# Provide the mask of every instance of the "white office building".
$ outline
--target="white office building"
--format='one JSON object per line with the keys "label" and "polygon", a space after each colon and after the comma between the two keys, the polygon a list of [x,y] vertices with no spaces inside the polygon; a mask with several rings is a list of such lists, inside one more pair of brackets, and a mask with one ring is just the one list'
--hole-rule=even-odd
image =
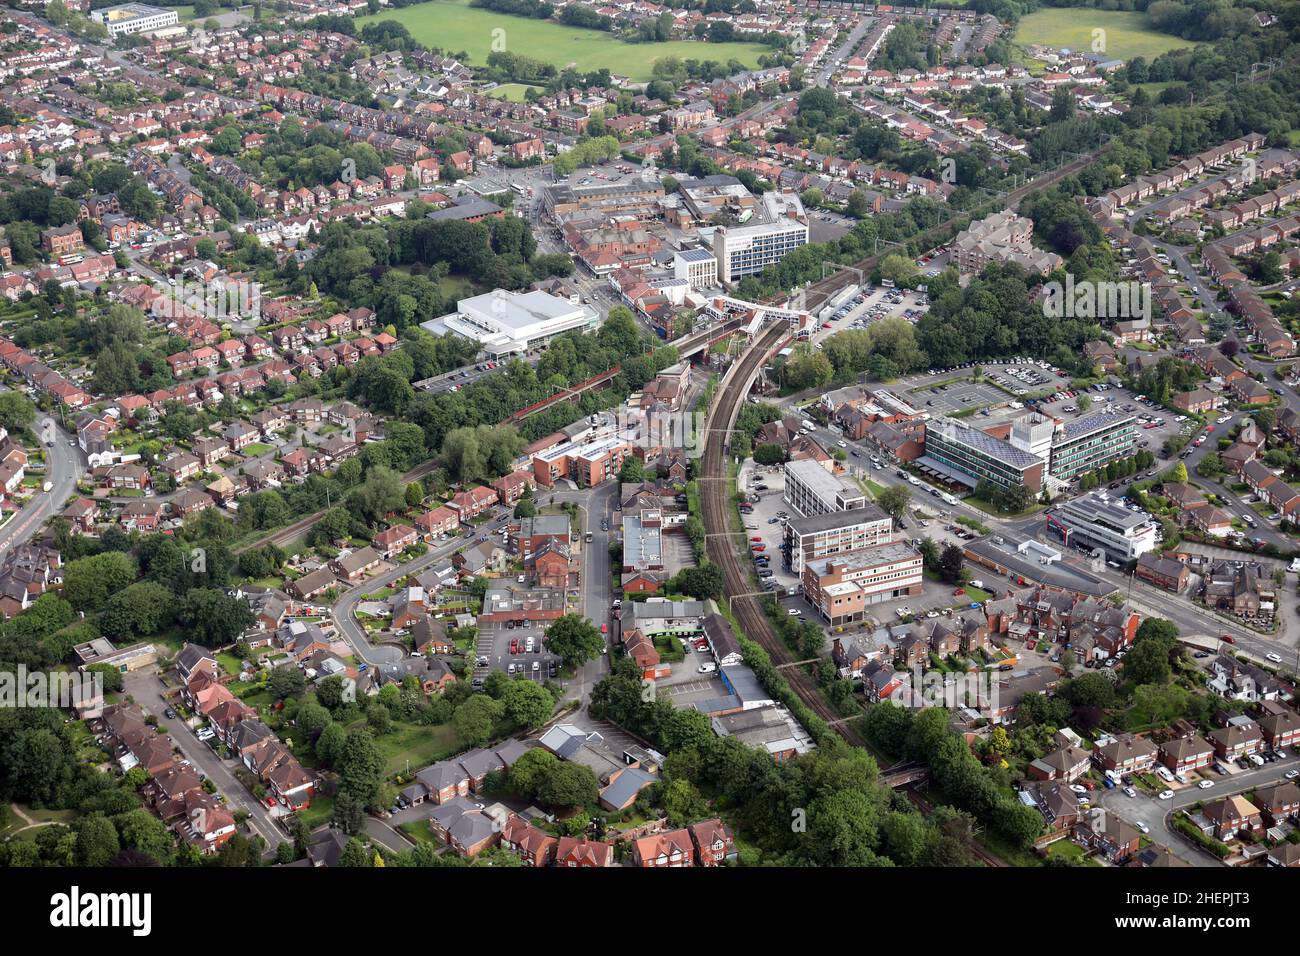
{"label": "white office building", "polygon": [[784,258],[787,254],[807,243],[809,232],[807,218],[802,202],[794,192],[769,192],[763,194],[752,218],[745,225],[718,227],[713,238],[718,277],[723,283],[731,283],[749,275],[755,275]]}
{"label": "white office building", "polygon": [[521,293],[498,289],[493,292],[460,300],[457,311],[422,323],[423,328],[436,335],[456,334],[479,341],[483,353],[490,359],[528,352],[566,332],[575,330],[590,331],[599,327],[599,314],[590,308],[539,290]]}
{"label": "white office building", "polygon": [[155,30],[177,25],[179,20],[177,11],[173,9],[165,9],[138,3],[129,3],[92,11],[90,15],[96,21],[105,25],[110,37],[134,34]]}
{"label": "white office building", "polygon": [[808,517],[843,511],[866,508],[869,502],[866,493],[852,480],[833,475],[820,463],[810,460],[797,460],[786,463],[784,500],[801,516]]}
{"label": "white office building", "polygon": [[1105,550],[1108,556],[1123,561],[1134,560],[1143,554],[1154,550],[1157,543],[1157,527],[1155,521],[1145,512],[1131,510],[1102,492],[1094,492],[1066,502],[1049,512],[1046,520],[1048,527],[1062,537],[1067,545],[1078,545]]}

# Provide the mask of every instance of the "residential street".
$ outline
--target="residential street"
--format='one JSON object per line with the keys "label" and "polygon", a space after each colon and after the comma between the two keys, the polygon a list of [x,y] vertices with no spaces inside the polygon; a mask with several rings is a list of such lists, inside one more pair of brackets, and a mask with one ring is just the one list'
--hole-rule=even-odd
{"label": "residential street", "polygon": [[0,557],[12,548],[26,542],[52,517],[61,511],[75,489],[77,481],[85,471],[84,460],[77,446],[68,444],[71,437],[50,418],[48,426],[38,421],[35,430],[39,438],[53,442],[45,451],[48,463],[44,479],[53,483],[53,489],[48,493],[37,489],[31,500],[0,529]]}
{"label": "residential street", "polygon": [[240,781],[236,779],[231,770],[236,761],[223,761],[204,743],[196,738],[191,730],[179,720],[165,718],[164,709],[170,705],[165,695],[166,688],[157,674],[151,670],[132,672],[124,675],[124,690],[131,695],[146,713],[155,716],[171,733],[171,737],[184,756],[196,770],[214,782],[232,811],[243,811],[247,813],[249,827],[266,841],[268,850],[273,852],[280,843],[287,842],[287,838],[273,820],[269,810],[252,796]]}

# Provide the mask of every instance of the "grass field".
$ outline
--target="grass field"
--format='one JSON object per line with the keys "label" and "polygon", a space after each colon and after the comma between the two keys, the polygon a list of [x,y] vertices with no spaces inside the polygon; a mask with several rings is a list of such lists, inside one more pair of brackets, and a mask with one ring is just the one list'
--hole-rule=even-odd
{"label": "grass field", "polygon": [[506,49],[564,68],[572,62],[580,72],[605,68],[638,81],[651,79],[654,60],[665,57],[726,62],[734,58],[749,67],[757,66],[757,57],[768,49],[756,43],[717,44],[687,41],[633,44],[618,40],[606,32],[505,15],[489,10],[469,7],[468,0],[435,0],[359,19],[358,26],[383,19],[402,23],[418,41],[451,53],[466,51],[472,64],[483,65],[492,49],[495,30],[503,30]]}
{"label": "grass field", "polygon": [[1127,60],[1140,56],[1150,60],[1168,50],[1197,45],[1192,41],[1150,30],[1145,13],[1073,8],[1052,8],[1040,10],[1022,18],[1014,38],[1015,42],[1023,45],[1036,44],[1087,52],[1092,50],[1095,29],[1104,30],[1105,49],[1099,52],[1111,57]]}
{"label": "grass field", "polygon": [[494,98],[503,99],[510,102],[523,102],[526,91],[530,88],[541,90],[542,88],[520,83],[505,83],[494,88],[488,95]]}

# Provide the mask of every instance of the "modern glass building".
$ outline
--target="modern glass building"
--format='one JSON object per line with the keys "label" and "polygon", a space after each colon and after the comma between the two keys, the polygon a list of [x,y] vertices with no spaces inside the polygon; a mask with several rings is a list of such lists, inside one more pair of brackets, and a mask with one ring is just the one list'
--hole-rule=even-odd
{"label": "modern glass building", "polygon": [[928,459],[938,463],[946,471],[958,473],[969,478],[972,489],[982,479],[1003,487],[1025,486],[1035,493],[1042,489],[1044,462],[1039,456],[979,430],[950,419],[937,419],[926,422],[925,454],[919,463],[926,464]]}
{"label": "modern glass building", "polygon": [[1058,430],[1051,447],[1049,470],[1054,477],[1066,481],[1116,460],[1133,454],[1137,443],[1136,429],[1133,416],[1102,413],[1085,417],[1065,425]]}

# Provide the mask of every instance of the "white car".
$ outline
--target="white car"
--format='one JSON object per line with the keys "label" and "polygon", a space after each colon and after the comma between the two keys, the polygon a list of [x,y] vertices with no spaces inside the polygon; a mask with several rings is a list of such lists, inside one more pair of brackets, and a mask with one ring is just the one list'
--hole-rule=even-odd
{"label": "white car", "polygon": [[787,608],[787,615],[792,617],[801,615],[802,611],[798,608]]}
{"label": "white car", "polygon": [[838,447],[843,448],[847,448],[847,442],[841,439],[837,441]]}
{"label": "white car", "polygon": [[1170,800],[1175,796],[1174,791],[1166,789],[1159,794],[1159,800]]}
{"label": "white car", "polygon": [[1198,782],[1197,787],[1203,790],[1210,789],[1214,786],[1213,782],[1207,779],[1205,779]]}
{"label": "white car", "polygon": [[1282,660],[1281,656],[1275,653],[1270,653],[1266,655],[1266,659],[1276,664],[1280,664]]}
{"label": "white car", "polygon": [[697,672],[701,674],[707,674],[715,672],[717,668],[715,663],[710,662],[701,665],[697,668]]}
{"label": "white car", "polygon": [[1129,797],[1136,797],[1137,793],[1136,789],[1131,786],[1127,786],[1123,788],[1123,792]]}
{"label": "white car", "polygon": [[1290,780],[1295,779],[1300,776],[1300,770],[1293,769],[1288,771],[1284,774],[1284,778]]}
{"label": "white car", "polygon": [[1085,795],[1089,792],[1086,787],[1078,784],[1072,784],[1069,789],[1078,795]]}
{"label": "white car", "polygon": [[1137,821],[1133,824],[1141,833],[1145,834],[1149,834],[1150,830],[1149,826],[1145,823],[1141,821]]}

